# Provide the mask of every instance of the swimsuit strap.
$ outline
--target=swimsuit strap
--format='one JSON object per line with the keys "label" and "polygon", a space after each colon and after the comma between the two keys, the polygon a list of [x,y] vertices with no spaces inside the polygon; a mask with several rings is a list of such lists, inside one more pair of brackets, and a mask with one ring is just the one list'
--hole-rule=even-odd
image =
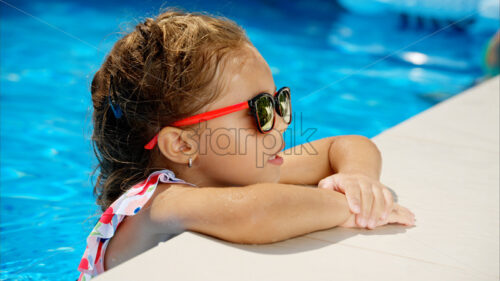
{"label": "swimsuit strap", "polygon": [[179,183],[197,186],[176,178],[173,172],[169,170],[162,170],[151,173],[148,178],[138,183],[133,186],[123,194],[107,208],[87,238],[87,246],[79,265],[78,269],[81,273],[78,281],[88,280],[104,271],[103,261],[104,253],[110,238],[114,235],[118,226],[126,216],[132,216],[138,213],[151,197],[155,190],[159,182],[166,183]]}

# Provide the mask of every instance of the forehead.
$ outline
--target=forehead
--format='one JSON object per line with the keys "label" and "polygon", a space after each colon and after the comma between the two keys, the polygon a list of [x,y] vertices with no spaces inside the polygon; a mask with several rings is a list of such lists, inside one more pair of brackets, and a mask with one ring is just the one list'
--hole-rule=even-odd
{"label": "forehead", "polygon": [[229,105],[247,100],[255,96],[260,93],[265,92],[272,94],[276,91],[271,71],[267,63],[257,50],[253,46],[245,45],[242,49],[237,51],[228,58],[221,77],[224,82],[224,86],[219,100],[221,105]]}

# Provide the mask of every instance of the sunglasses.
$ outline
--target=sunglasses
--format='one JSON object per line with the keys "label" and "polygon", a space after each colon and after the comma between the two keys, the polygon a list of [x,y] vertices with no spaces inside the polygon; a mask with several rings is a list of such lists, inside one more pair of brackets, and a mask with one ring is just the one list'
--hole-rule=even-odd
{"label": "sunglasses", "polygon": [[[284,121],[287,125],[291,123],[292,116],[290,89],[287,87],[282,87],[273,95],[266,93],[261,93],[247,101],[215,110],[199,114],[174,122],[171,126],[178,127],[186,126],[195,124],[222,116],[248,108],[250,109],[250,113],[254,118],[259,132],[266,134],[274,128],[275,120],[275,111],[282,117]],[[144,146],[144,148],[150,150],[154,148],[157,142],[158,134],[156,134],[153,139]]]}

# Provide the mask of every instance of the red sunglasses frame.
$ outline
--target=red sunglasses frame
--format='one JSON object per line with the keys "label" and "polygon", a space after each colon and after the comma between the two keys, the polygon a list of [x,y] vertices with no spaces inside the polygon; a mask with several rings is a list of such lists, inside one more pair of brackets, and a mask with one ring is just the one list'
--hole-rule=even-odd
{"label": "red sunglasses frame", "polygon": [[[257,115],[254,111],[254,107],[255,101],[263,96],[267,95],[271,96],[270,94],[266,93],[262,93],[247,101],[242,102],[237,104],[214,110],[203,113],[197,114],[174,122],[169,126],[179,127],[191,125],[206,121],[220,117],[231,113],[250,108],[253,114],[258,125],[258,130],[262,133],[266,133],[270,131],[274,126],[276,115],[274,115],[273,123],[272,128],[266,131],[262,131],[260,123]],[[286,90],[290,97],[290,89],[287,87],[282,87],[272,95],[272,100],[273,100],[276,112],[281,116],[281,111],[279,108],[279,103],[275,101],[278,94]],[[156,146],[158,139],[158,133],[143,147],[148,150],[152,149]],[[288,123],[289,125],[291,122],[291,114],[290,119]],[[291,100],[290,102],[290,113],[291,111]]]}

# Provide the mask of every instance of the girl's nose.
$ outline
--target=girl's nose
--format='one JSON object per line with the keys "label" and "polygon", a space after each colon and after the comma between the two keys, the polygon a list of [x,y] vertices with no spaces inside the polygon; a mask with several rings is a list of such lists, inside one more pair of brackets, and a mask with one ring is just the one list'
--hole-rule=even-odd
{"label": "girl's nose", "polygon": [[279,115],[277,115],[277,117],[275,121],[275,128],[280,131],[281,134],[285,134],[284,133],[287,128],[289,124],[286,123],[283,118]]}

